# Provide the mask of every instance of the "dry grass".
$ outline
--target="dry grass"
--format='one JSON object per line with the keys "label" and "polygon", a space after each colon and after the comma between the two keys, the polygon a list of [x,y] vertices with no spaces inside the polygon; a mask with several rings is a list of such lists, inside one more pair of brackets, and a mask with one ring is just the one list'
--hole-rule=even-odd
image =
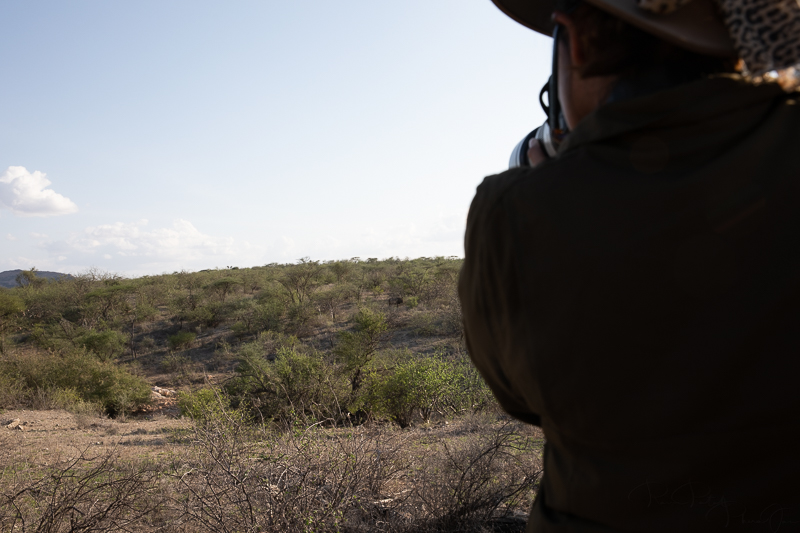
{"label": "dry grass", "polygon": [[[190,427],[163,447],[168,452],[146,460],[128,452],[132,448],[124,445],[92,453],[86,448],[56,457],[5,455],[0,476],[0,531],[81,531],[260,532],[275,531],[403,532],[418,531],[521,531],[541,473],[541,434],[527,427],[490,416],[467,418],[445,425],[405,430],[384,426],[325,429],[319,425],[278,434],[246,424],[235,410]],[[127,434],[125,440],[148,436],[143,428]],[[13,433],[2,433],[2,438],[12,442]]]}
{"label": "dry grass", "polygon": [[0,527],[4,531],[12,531],[45,533],[95,531],[135,531],[142,525],[148,524],[163,506],[164,494],[158,485],[159,469],[153,464],[122,461],[112,453],[93,455],[87,447],[74,457],[61,459],[53,464],[18,464],[4,468],[0,477],[3,492],[0,496]]}

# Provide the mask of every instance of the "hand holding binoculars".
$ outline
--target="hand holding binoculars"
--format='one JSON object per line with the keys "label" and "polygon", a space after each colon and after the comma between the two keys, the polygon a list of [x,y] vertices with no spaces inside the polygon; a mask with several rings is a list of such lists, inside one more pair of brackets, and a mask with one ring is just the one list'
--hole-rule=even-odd
{"label": "hand holding binoculars", "polygon": [[[531,141],[537,142],[548,159],[556,156],[559,145],[569,132],[566,122],[563,115],[558,97],[558,48],[557,44],[559,25],[556,25],[553,31],[553,57],[551,77],[541,90],[539,96],[539,102],[548,117],[546,122],[526,135],[516,146],[513,150],[509,162],[509,168],[535,166],[538,162],[531,163],[528,157],[528,152]],[[548,97],[547,105],[544,100],[545,93]]]}

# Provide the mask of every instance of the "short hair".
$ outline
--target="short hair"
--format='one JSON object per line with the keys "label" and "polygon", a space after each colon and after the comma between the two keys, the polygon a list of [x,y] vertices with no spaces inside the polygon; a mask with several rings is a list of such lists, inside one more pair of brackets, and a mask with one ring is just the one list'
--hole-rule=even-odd
{"label": "short hair", "polygon": [[[579,31],[579,36],[587,55],[587,63],[578,70],[582,77],[613,75],[624,77],[634,74],[639,71],[660,67],[666,69],[674,80],[688,81],[719,73],[732,73],[737,71],[738,60],[704,55],[674,45],[640,29],[586,2],[581,2],[569,13]],[[562,27],[559,33],[560,39],[569,48],[569,41],[566,29]]]}

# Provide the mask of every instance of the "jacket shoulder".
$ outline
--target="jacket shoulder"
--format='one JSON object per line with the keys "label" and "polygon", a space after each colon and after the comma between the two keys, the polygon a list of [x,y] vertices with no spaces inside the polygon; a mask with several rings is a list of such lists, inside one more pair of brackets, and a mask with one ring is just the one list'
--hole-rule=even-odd
{"label": "jacket shoulder", "polygon": [[[495,175],[488,176],[478,187],[470,209],[470,218],[475,218],[480,210],[486,216],[496,207],[510,198],[517,202],[523,198],[530,201],[545,193],[558,183],[563,183],[563,178],[568,175],[575,175],[575,169],[572,164],[576,154],[566,154],[555,159],[549,160],[533,168],[529,167],[514,168]],[[528,203],[528,208],[534,208],[533,203]]]}

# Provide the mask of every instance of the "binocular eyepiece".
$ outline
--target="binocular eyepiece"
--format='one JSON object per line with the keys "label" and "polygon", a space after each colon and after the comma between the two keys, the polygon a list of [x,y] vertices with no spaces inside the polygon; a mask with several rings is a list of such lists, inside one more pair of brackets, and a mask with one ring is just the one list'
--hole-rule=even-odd
{"label": "binocular eyepiece", "polygon": [[530,166],[527,153],[532,139],[538,141],[548,158],[555,157],[561,140],[552,135],[549,123],[546,122],[539,127],[533,130],[518,143],[513,150],[509,160],[509,169],[513,168]]}
{"label": "binocular eyepiece", "polygon": [[[557,23],[553,30],[553,46],[552,69],[550,78],[540,91],[539,96],[539,102],[543,110],[548,117],[547,121],[524,137],[516,146],[512,152],[509,162],[509,168],[514,168],[530,166],[530,162],[527,155],[532,139],[538,142],[548,158],[555,157],[561,142],[568,133],[568,128],[558,98],[558,50],[557,41],[560,28]],[[543,99],[547,93],[547,104]]]}

